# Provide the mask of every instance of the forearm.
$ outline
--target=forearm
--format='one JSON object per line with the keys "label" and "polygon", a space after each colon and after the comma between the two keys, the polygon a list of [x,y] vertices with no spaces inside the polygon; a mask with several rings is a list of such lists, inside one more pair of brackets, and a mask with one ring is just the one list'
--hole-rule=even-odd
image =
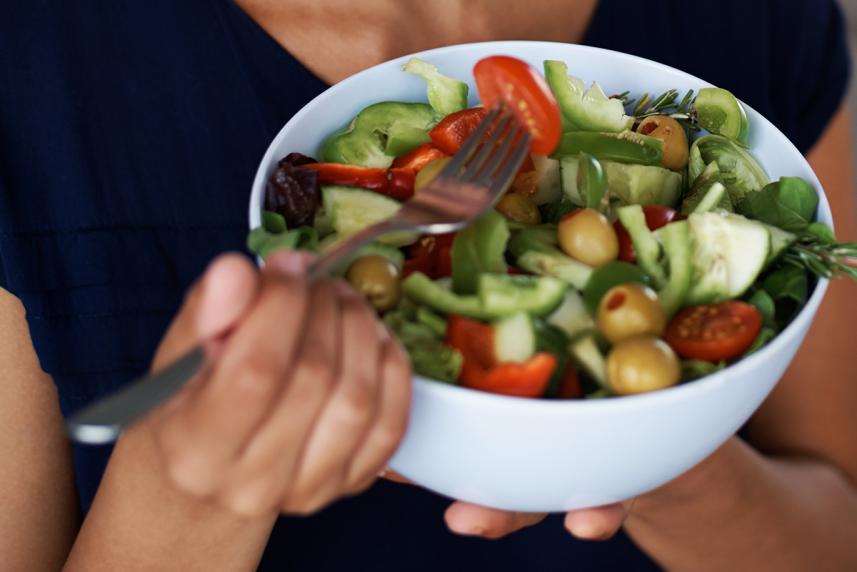
{"label": "forearm", "polygon": [[213,503],[193,498],[173,488],[164,475],[155,445],[147,429],[142,427],[123,437],[117,445],[95,499],[73,548],[65,570],[71,571],[122,570],[178,570],[185,572],[196,570],[255,570],[275,520],[275,515],[256,519],[239,518]]}
{"label": "forearm", "polygon": [[755,570],[857,570],[857,492],[844,476],[827,464],[806,460],[766,458],[737,438],[733,438],[706,461],[673,483],[637,499],[625,528],[643,549],[668,570]]}

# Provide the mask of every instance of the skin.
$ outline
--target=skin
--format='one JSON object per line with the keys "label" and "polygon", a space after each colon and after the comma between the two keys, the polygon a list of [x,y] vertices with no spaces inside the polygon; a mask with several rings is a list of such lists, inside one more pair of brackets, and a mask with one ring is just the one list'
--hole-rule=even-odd
{"label": "skin", "polygon": [[[79,530],[69,451],[53,385],[39,367],[19,300],[0,290],[0,454],[0,504],[14,509],[0,511],[0,551],[9,570],[55,570],[64,563],[69,570],[254,570],[278,512],[311,513],[335,499],[365,489],[394,448],[406,423],[409,372],[400,349],[370,323],[371,312],[349,292],[329,282],[309,292],[299,273],[305,261],[285,255],[260,274],[234,256],[219,260],[191,293],[158,350],[152,366],[158,368],[201,338],[218,338],[207,349],[220,358],[218,365],[120,439],[91,509]],[[568,513],[565,526],[573,535],[589,539],[607,539],[623,525],[642,549],[670,570],[855,569],[857,528],[857,392],[849,346],[857,323],[857,286],[845,281],[834,283],[801,352],[780,384],[749,424],[750,444],[732,438],[707,460],[661,489],[617,505]],[[321,77],[331,82],[386,58],[447,43],[506,38],[567,39],[581,36],[595,3],[531,2],[526,5],[485,1],[427,3],[406,11],[391,0],[364,3],[242,0],[245,10]],[[857,239],[848,114],[843,107],[809,156],[834,206],[840,239]],[[544,515],[510,513],[454,502],[444,516],[452,532],[497,538],[540,521]],[[265,318],[278,310],[294,321],[273,325]],[[404,25],[414,19],[414,8],[428,25],[416,28]],[[267,343],[273,332],[288,339],[274,347]],[[359,32],[350,43],[325,40]],[[353,329],[377,335],[341,335]],[[301,345],[303,339],[312,339],[315,351]]]}

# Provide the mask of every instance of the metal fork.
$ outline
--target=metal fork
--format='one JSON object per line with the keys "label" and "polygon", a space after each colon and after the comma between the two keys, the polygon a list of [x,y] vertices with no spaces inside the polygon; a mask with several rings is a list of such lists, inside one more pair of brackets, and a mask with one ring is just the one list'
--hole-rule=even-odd
{"label": "metal fork", "polygon": [[[514,118],[509,111],[501,107],[494,107],[485,117],[459,150],[433,181],[403,205],[395,216],[365,229],[340,242],[316,260],[307,271],[309,281],[325,276],[339,263],[354,254],[359,247],[382,235],[393,232],[412,231],[424,234],[440,234],[458,230],[491,208],[513,179],[528,153],[530,135]],[[123,429],[167,399],[198,373],[206,361],[204,348],[200,345],[157,373],[145,375],[112,395],[83,409],[68,420],[67,429],[72,440],[88,444],[103,444],[115,441]]]}

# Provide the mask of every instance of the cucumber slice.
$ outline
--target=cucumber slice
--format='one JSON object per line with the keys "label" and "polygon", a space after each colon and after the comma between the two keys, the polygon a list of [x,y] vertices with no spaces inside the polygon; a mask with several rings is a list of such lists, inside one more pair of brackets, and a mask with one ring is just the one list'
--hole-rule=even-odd
{"label": "cucumber slice", "polygon": [[594,269],[567,256],[556,248],[554,252],[528,251],[519,257],[516,262],[517,266],[526,271],[540,275],[559,279],[580,290],[584,288]]}
{"label": "cucumber slice", "polygon": [[584,332],[594,330],[595,326],[594,321],[584,305],[582,296],[575,290],[569,289],[566,293],[563,301],[559,307],[546,318],[547,323],[561,330],[567,335],[569,339],[573,339]]}
{"label": "cucumber slice", "polygon": [[604,357],[599,348],[594,335],[586,335],[579,337],[570,343],[569,347],[569,351],[576,363],[586,371],[601,387],[609,390],[606,381],[606,362]]}
{"label": "cucumber slice", "polygon": [[[714,185],[718,183],[722,185],[720,178],[720,171],[717,161],[711,161],[696,178],[681,205],[681,213],[687,215],[691,214],[700,204]],[[712,210],[715,208],[731,212],[735,212],[727,190],[724,184],[724,191],[717,202],[705,210]]]}
{"label": "cucumber slice", "polygon": [[631,205],[617,209],[617,213],[622,224],[628,232],[632,241],[639,266],[648,274],[656,288],[660,288],[666,283],[666,275],[660,262],[661,252],[661,246],[653,233],[647,226],[643,210],[640,205]]}
{"label": "cucumber slice", "polygon": [[[328,214],[331,226],[340,238],[348,237],[362,230],[367,227],[392,217],[399,209],[401,205],[395,200],[375,192],[350,187],[330,186],[321,187],[324,211]],[[418,235],[413,233],[396,232],[378,238],[379,242],[396,246],[403,246],[417,241]]]}
{"label": "cucumber slice", "polygon": [[711,87],[699,89],[693,104],[700,125],[709,132],[725,136],[747,146],[749,138],[749,122],[745,111],[740,103],[732,93],[724,89]]}
{"label": "cucumber slice", "polygon": [[798,237],[796,234],[783,230],[775,226],[763,223],[759,223],[764,225],[768,231],[770,236],[770,250],[765,263],[765,267],[769,266],[782,252],[797,241]]}
{"label": "cucumber slice", "polygon": [[690,287],[692,275],[691,256],[689,233],[689,224],[685,221],[671,222],[655,232],[662,243],[667,256],[669,267],[669,279],[658,295],[664,311],[669,319],[682,305]]}
{"label": "cucumber slice", "polygon": [[704,194],[698,204],[693,208],[692,213],[696,213],[699,214],[707,212],[718,206],[724,198],[728,199],[725,186],[719,182],[714,182]]}
{"label": "cucumber slice", "polygon": [[536,350],[536,339],[533,321],[529,314],[525,312],[520,312],[494,323],[494,346],[495,356],[498,362],[523,362],[533,356]]}
{"label": "cucumber slice", "polygon": [[638,204],[643,205],[656,204],[674,207],[678,202],[681,195],[682,183],[682,174],[659,166],[621,163],[610,161],[601,161],[607,180],[608,191],[613,198],[618,198],[623,205]]}
{"label": "cucumber slice", "polygon": [[558,160],[539,154],[532,154],[531,156],[535,167],[536,179],[536,191],[532,197],[536,205],[541,205],[556,202],[560,200],[562,192],[560,181],[560,164]]}
{"label": "cucumber slice", "polygon": [[688,220],[690,232],[693,274],[692,283],[686,301],[691,304],[711,303],[739,297],[752,285],[762,270],[770,252],[770,234],[764,225],[739,215],[719,212],[710,212],[701,214],[691,214]]}
{"label": "cucumber slice", "polygon": [[609,98],[595,81],[589,89],[585,91],[585,84],[582,80],[569,76],[567,63],[561,61],[547,60],[544,63],[545,78],[556,97],[564,119],[569,127],[582,130],[618,132],[630,128],[634,122],[633,118],[626,115],[622,102],[616,99]]}
{"label": "cucumber slice", "polygon": [[[617,199],[621,205],[640,204],[658,204],[672,207],[679,201],[682,187],[682,174],[657,166],[626,163],[604,160],[601,163],[607,182],[607,189],[611,198]],[[581,206],[585,203],[577,184],[577,175],[579,168],[579,156],[571,155],[560,159],[560,177],[562,192],[574,205]]]}

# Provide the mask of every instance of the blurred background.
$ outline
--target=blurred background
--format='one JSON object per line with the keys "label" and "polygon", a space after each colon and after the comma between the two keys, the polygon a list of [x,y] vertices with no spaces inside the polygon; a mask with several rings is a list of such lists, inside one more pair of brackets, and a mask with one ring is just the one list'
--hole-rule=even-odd
{"label": "blurred background", "polygon": [[848,31],[852,63],[853,68],[849,99],[852,112],[852,118],[855,135],[857,133],[857,89],[855,89],[855,77],[857,70],[857,0],[839,0],[846,14],[848,22]]}

